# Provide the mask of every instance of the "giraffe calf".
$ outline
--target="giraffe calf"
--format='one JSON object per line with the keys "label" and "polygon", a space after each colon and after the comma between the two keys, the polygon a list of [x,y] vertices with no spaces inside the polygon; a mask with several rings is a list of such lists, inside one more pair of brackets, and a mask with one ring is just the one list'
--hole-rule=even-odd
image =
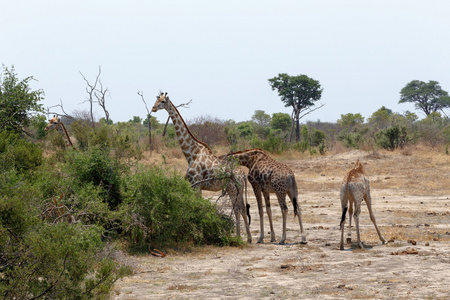
{"label": "giraffe calf", "polygon": [[340,248],[342,251],[344,248],[344,241],[343,243],[344,235],[345,220],[347,209],[349,213],[349,224],[348,241],[351,241],[351,223],[353,211],[354,208],[354,214],[356,226],[357,238],[357,244],[359,248],[364,249],[360,238],[359,221],[359,217],[361,210],[361,204],[364,199],[366,203],[370,214],[370,218],[374,225],[379,237],[383,244],[387,243],[385,239],[382,236],[377,226],[375,218],[372,210],[371,203],[369,180],[364,174],[363,167],[358,159],[355,166],[346,176],[340,190],[340,197],[342,209],[342,216],[340,224],[341,233]]}

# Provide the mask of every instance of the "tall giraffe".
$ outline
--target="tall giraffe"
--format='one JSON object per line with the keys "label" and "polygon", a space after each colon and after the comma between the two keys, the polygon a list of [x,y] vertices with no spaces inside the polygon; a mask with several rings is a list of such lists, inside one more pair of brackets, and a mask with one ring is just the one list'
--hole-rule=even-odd
{"label": "tall giraffe", "polygon": [[252,186],[257,200],[260,219],[260,236],[257,243],[262,243],[264,238],[263,209],[261,193],[264,195],[266,210],[269,220],[271,235],[271,242],[275,242],[275,235],[272,220],[272,213],[270,203],[270,193],[275,193],[277,197],[281,210],[283,218],[283,229],[281,238],[279,244],[284,244],[286,239],[286,222],[288,210],[286,203],[286,193],[293,203],[294,211],[294,216],[297,215],[302,237],[302,244],[306,244],[306,238],[304,234],[301,216],[301,211],[298,202],[298,192],[295,177],[293,171],[286,165],[273,159],[262,149],[255,148],[255,149],[240,151],[221,156],[222,159],[231,156],[237,158],[240,164],[248,168],[248,179]]}
{"label": "tall giraffe", "polygon": [[52,119],[50,119],[48,125],[43,129],[47,132],[51,130],[55,129],[62,134],[65,141],[65,148],[68,149],[72,147],[75,151],[76,149],[71,140],[63,123],[60,118],[55,115],[54,115]]}
{"label": "tall giraffe", "polygon": [[[157,98],[157,100],[152,109],[152,113],[165,108],[173,122],[178,141],[181,147],[182,151],[188,162],[188,168],[186,173],[186,177],[191,184],[198,186],[200,190],[217,191],[222,190],[225,181],[217,179],[217,176],[224,171],[230,172],[224,162],[215,156],[207,144],[197,139],[190,131],[177,109],[172,103],[166,93],[161,93]],[[237,234],[240,236],[240,219],[239,214],[241,214],[244,221],[247,234],[247,242],[251,243],[251,235],[249,225],[249,221],[247,218],[248,209],[244,203],[244,187],[246,182],[245,173],[241,170],[236,170],[236,178],[238,182],[228,181],[225,188],[227,193],[231,199],[234,213],[235,213]]]}
{"label": "tall giraffe", "polygon": [[360,239],[359,222],[359,215],[361,211],[361,204],[363,200],[365,200],[370,214],[370,218],[374,225],[379,237],[383,244],[387,243],[386,241],[382,236],[380,231],[377,226],[375,218],[372,210],[371,203],[369,180],[364,174],[363,166],[358,160],[354,168],[348,172],[343,181],[340,191],[340,197],[342,209],[342,216],[340,224],[341,232],[340,249],[344,250],[344,245],[343,241],[344,237],[345,217],[348,209],[349,215],[349,224],[348,241],[351,242],[351,222],[353,211],[353,205],[355,210],[354,214],[356,226],[357,238],[357,244],[359,248],[364,249]]}

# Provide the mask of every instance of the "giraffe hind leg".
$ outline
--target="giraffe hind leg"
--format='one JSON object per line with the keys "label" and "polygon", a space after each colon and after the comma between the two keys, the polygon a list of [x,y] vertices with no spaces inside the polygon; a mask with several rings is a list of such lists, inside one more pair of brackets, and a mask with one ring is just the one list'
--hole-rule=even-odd
{"label": "giraffe hind leg", "polygon": [[340,196],[342,209],[342,213],[340,225],[341,234],[340,245],[340,250],[343,250],[344,248],[344,240],[345,222],[346,216],[348,209],[348,197],[346,189],[346,186],[342,186]]}
{"label": "giraffe hind leg", "polygon": [[387,242],[383,237],[377,225],[374,214],[372,210],[371,203],[371,199],[370,194],[364,196],[364,201],[365,199],[369,212],[370,218],[375,227],[376,230],[379,237],[383,244],[386,244]]}

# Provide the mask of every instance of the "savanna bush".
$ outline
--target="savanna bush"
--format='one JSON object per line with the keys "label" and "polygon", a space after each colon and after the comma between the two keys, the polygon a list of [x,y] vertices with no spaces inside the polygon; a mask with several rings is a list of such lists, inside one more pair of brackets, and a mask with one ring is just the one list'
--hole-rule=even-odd
{"label": "savanna bush", "polygon": [[233,223],[229,217],[219,214],[215,205],[208,200],[203,198],[199,192],[191,188],[189,183],[179,174],[156,167],[146,170],[142,170],[126,178],[126,191],[123,203],[121,207],[123,212],[123,225],[131,246],[140,247],[146,245],[159,248],[181,246],[187,244],[205,244],[228,245],[240,241],[232,237]]}
{"label": "savanna bush", "polygon": [[8,170],[14,167],[19,172],[26,172],[35,168],[42,163],[42,150],[36,145],[22,138],[16,133],[6,131],[0,132],[0,170]]}
{"label": "savanna bush", "polygon": [[[33,176],[24,177],[20,178],[20,185],[16,180],[17,172],[3,173],[2,188],[3,195],[0,199],[0,299],[30,299],[35,297],[45,299],[99,299],[106,298],[112,285],[118,278],[131,273],[129,268],[120,266],[106,255],[99,255],[105,244],[102,238],[104,229],[100,227],[81,223],[71,224],[64,222],[53,223],[42,217],[42,192],[36,188]],[[13,184],[14,188],[8,187]]]}
{"label": "savanna bush", "polygon": [[285,138],[281,137],[284,135],[278,130],[273,130],[271,131],[270,131],[265,140],[262,140],[257,137],[252,137],[254,138],[250,140],[250,145],[254,148],[260,148],[269,152],[279,154],[288,149],[289,147],[288,143],[285,142]]}
{"label": "savanna bush", "polygon": [[110,150],[98,147],[94,147],[85,152],[71,152],[70,163],[67,164],[68,169],[73,179],[73,184],[81,186],[87,184],[91,184],[101,188],[103,197],[105,202],[108,203],[110,209],[116,209],[122,200],[121,190],[122,174],[126,171],[126,167],[120,163],[120,161],[110,155]]}
{"label": "savanna bush", "polygon": [[378,146],[384,149],[391,151],[399,147],[402,149],[406,142],[406,128],[398,125],[392,126],[379,131],[374,135],[375,141]]}
{"label": "savanna bush", "polygon": [[[100,230],[94,227],[61,223],[51,225],[39,222],[22,235],[11,230],[1,235],[0,244],[2,275],[0,282],[0,294],[3,299],[28,299],[41,297],[45,299],[106,299],[113,283],[119,278],[130,273],[130,268],[121,267],[108,257],[97,257],[104,245],[101,239]],[[0,225],[0,230],[4,231],[4,227]]]}

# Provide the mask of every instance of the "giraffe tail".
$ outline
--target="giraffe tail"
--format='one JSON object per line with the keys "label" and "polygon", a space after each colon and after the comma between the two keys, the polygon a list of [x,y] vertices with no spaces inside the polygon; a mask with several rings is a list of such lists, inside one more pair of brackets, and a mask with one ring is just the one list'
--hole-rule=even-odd
{"label": "giraffe tail", "polygon": [[249,226],[251,223],[250,206],[250,204],[248,204],[247,199],[247,181],[248,180],[244,179],[245,198],[246,204],[246,211],[248,218],[249,222]]}
{"label": "giraffe tail", "polygon": [[344,207],[343,210],[340,224],[340,228],[342,231],[342,227],[345,221],[346,214],[348,209],[348,207]]}
{"label": "giraffe tail", "polygon": [[[342,213],[340,225],[340,229],[342,230],[342,227],[345,221],[347,210],[348,212],[348,201],[350,198],[351,197],[348,184],[347,182],[345,185],[345,191],[342,191],[342,187],[341,190],[341,203],[343,207],[342,208]],[[350,204],[351,206],[351,201]]]}
{"label": "giraffe tail", "polygon": [[292,187],[294,191],[294,196],[292,200],[293,204],[294,212],[294,217],[297,216],[298,212],[298,191],[296,182],[294,176],[291,176],[291,181]]}

